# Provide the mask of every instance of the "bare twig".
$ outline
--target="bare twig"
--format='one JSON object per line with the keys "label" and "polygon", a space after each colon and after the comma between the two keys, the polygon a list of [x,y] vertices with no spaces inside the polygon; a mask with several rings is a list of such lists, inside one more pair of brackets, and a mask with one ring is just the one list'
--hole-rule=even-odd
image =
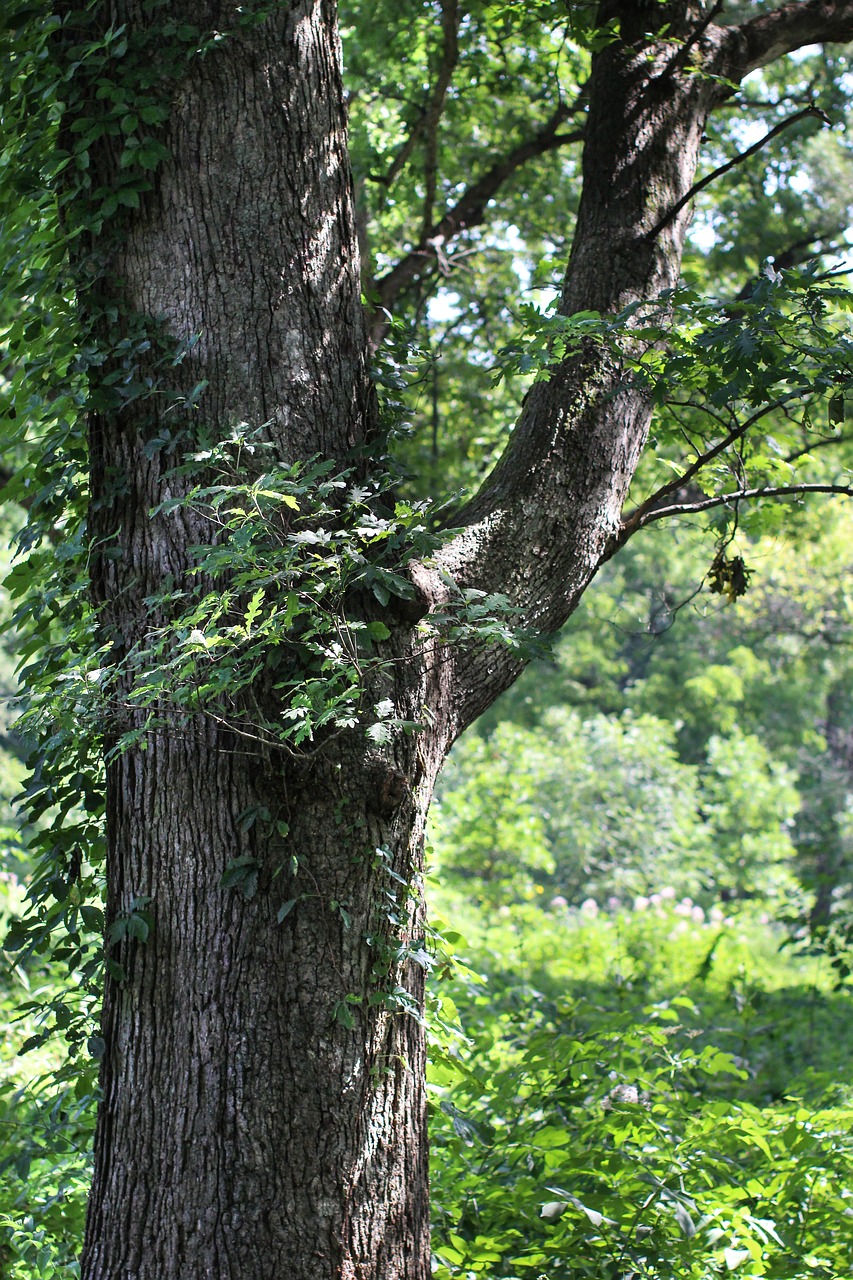
{"label": "bare twig", "polygon": [[647,239],[654,239],[700,191],[758,152],[779,134],[808,116],[814,116],[829,126],[831,122],[824,112],[813,103],[778,124],[754,144],[725,164],[719,167],[693,185],[687,193],[673,206],[647,235]]}
{"label": "bare twig", "polygon": [[447,260],[445,245],[460,231],[478,225],[483,221],[487,205],[507,179],[528,160],[582,139],[583,131],[578,129],[565,133],[559,132],[561,124],[582,108],[577,104],[571,108],[561,104],[546,124],[533,136],[493,162],[490,168],[464,191],[455,204],[421,236],[418,244],[375,284],[380,307],[390,309],[403,289]]}
{"label": "bare twig", "polygon": [[648,512],[628,530],[624,527],[617,539],[619,547],[635,532],[658,520],[698,513],[724,505],[763,498],[771,498],[806,495],[812,493],[836,494],[853,497],[853,486],[833,484],[804,483],[786,486],[775,486],[737,490],[703,499],[695,502],[676,504]]}
{"label": "bare twig", "polygon": [[807,456],[817,449],[828,447],[853,443],[853,436],[838,435],[820,438],[787,455],[784,460],[787,464],[792,464],[801,458]]}

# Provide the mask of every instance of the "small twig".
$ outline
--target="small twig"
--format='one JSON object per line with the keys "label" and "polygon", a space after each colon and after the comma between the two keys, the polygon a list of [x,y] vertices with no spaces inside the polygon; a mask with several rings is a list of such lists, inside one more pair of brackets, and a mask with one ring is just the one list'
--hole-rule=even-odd
{"label": "small twig", "polygon": [[693,503],[676,504],[649,512],[627,531],[624,541],[634,532],[656,521],[681,515],[694,514],[732,503],[757,499],[804,495],[814,493],[839,494],[853,498],[853,487],[833,484],[805,483],[796,485],[735,490],[724,494],[712,496]]}
{"label": "small twig", "polygon": [[679,200],[647,235],[646,239],[654,239],[699,192],[759,151],[783,131],[808,116],[814,116],[829,126],[832,123],[828,116],[814,104],[810,105],[779,123],[757,142],[725,164],[716,169],[692,186],[688,192]]}
{"label": "small twig", "polygon": [[386,188],[390,188],[396,178],[408,161],[416,145],[426,119],[427,107],[423,107],[418,117],[412,126],[405,141],[384,174],[371,173],[367,175],[370,180]]}
{"label": "small twig", "polygon": [[[720,103],[716,110],[731,110],[746,111],[759,110],[763,111],[772,110],[778,110],[783,104],[783,100],[748,98],[729,98]],[[792,106],[799,104],[812,105],[813,97],[809,92],[797,95],[788,95],[784,100],[784,104]]]}
{"label": "small twig", "polygon": [[698,472],[746,434],[753,425],[768,413],[781,407],[789,400],[800,394],[793,392],[769,405],[764,406],[741,423],[737,424],[727,435],[708,451],[701,455],[682,473],[661,487],[631,512],[622,525],[628,536],[647,522],[646,517],[662,499],[684,488]]}
{"label": "small twig", "polygon": [[817,449],[837,445],[850,444],[853,440],[853,436],[838,435],[820,438],[787,455],[784,460],[787,464],[792,464]]}

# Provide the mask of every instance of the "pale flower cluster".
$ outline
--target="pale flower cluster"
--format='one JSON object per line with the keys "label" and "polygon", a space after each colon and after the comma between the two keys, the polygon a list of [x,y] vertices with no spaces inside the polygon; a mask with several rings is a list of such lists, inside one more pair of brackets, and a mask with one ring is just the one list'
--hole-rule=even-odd
{"label": "pale flower cluster", "polygon": [[[627,910],[637,913],[653,911],[660,917],[670,913],[680,918],[678,932],[688,925],[732,926],[733,920],[720,905],[715,905],[706,910],[687,895],[678,901],[675,889],[669,885],[649,895],[636,895],[630,906],[626,906],[618,897],[610,896],[602,908],[592,896],[587,898],[579,905],[578,912],[582,919],[593,920],[604,911],[611,913]],[[550,901],[550,907],[554,912],[568,911],[571,907],[564,895],[555,895]]]}

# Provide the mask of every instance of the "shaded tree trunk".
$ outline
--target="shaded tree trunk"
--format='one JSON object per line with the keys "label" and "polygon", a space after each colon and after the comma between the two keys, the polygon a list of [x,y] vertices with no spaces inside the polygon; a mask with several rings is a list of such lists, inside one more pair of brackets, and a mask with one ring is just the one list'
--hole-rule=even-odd
{"label": "shaded tree trunk", "polygon": [[[146,898],[154,927],[146,942],[127,936],[110,953],[126,979],[108,983],[103,1016],[104,1054],[95,1170],[82,1272],[86,1280],[423,1280],[429,1273],[424,1071],[422,846],[426,812],[438,769],[453,738],[517,676],[521,662],[505,649],[422,640],[414,617],[375,608],[390,629],[389,662],[367,699],[392,701],[398,718],[422,722],[421,733],[373,746],[354,730],[297,759],[248,747],[235,733],[203,716],[114,756],[108,768],[108,919],[115,920]],[[215,437],[244,422],[261,432],[281,463],[318,456],[340,465],[376,433],[333,6],[329,0],[298,0],[234,31],[231,8],[215,3],[169,12],[226,35],[177,79],[163,138],[172,153],[117,242],[95,236],[88,248],[106,258],[106,281],[127,335],[136,316],[149,317],[189,349],[182,363],[164,370],[137,357],[158,388],[185,393],[204,382],[198,415]],[[669,215],[690,190],[706,115],[728,90],[720,83],[813,36],[820,6],[807,5],[815,22],[805,33],[701,27],[698,5],[603,5],[624,20],[623,38],[596,56],[590,88],[583,194],[562,311],[617,309],[675,285],[689,212]],[[448,596],[441,569],[464,587],[506,592],[529,624],[549,633],[562,625],[609,550],[648,428],[650,406],[625,380],[618,358],[590,342],[532,389],[510,447],[433,565],[413,568],[419,616]],[[93,585],[104,632],[117,661],[145,637],[164,580],[182,581],[208,528],[189,512],[149,515],[178,485],[157,442],[173,420],[152,396],[120,406],[105,401],[91,417]],[[139,0],[124,0],[99,9],[99,21],[143,32],[152,15]],[[258,890],[251,896],[220,886],[227,865],[242,856],[258,867]],[[115,143],[108,138],[94,150],[94,175],[107,189],[121,178]],[[695,32],[702,75],[682,66],[678,49]],[[113,733],[141,726],[141,715],[125,711]],[[670,24],[664,39],[653,37],[664,8]],[[261,809],[271,818],[248,827],[244,815]],[[94,313],[94,294],[82,291],[81,305]]]}
{"label": "shaded tree trunk", "polygon": [[[128,936],[109,953],[127,979],[108,982],[103,1017],[103,1090],[83,1270],[86,1278],[422,1276],[429,1264],[423,1032],[381,993],[398,984],[409,990],[412,1009],[423,1008],[423,912],[419,882],[424,816],[437,763],[407,739],[386,758],[365,752],[362,741],[338,741],[311,764],[263,753],[230,731],[199,717],[185,727],[148,733],[145,750],[125,750],[108,766],[108,920],[145,898],[153,926],[147,942]],[[368,368],[332,6],[303,2],[225,42],[178,83],[165,139],[173,158],[111,252],[102,286],[116,293],[123,317],[153,317],[192,349],[177,369],[149,363],[150,376],[178,393],[205,381],[199,424],[220,437],[240,423],[261,429],[280,463],[317,455],[342,461],[373,429],[373,394]],[[211,528],[186,510],[151,518],[149,513],[175,486],[174,457],[150,444],[175,426],[175,412],[147,398],[92,416],[92,531],[99,547],[92,571],[103,631],[120,662],[159,619],[151,601],[169,578],[186,581],[191,545],[211,540]],[[220,886],[227,865],[241,856],[258,863],[258,893]],[[120,181],[116,153],[103,149],[97,177],[108,187]],[[213,29],[229,19],[213,7],[186,16]],[[123,711],[112,735],[142,726],[145,714]],[[127,4],[120,20],[141,27],[144,7]],[[271,815],[247,829],[246,815],[260,809]],[[277,911],[293,897],[299,900],[281,923]],[[389,690],[399,707],[417,695]],[[275,825],[288,822],[286,843]]]}

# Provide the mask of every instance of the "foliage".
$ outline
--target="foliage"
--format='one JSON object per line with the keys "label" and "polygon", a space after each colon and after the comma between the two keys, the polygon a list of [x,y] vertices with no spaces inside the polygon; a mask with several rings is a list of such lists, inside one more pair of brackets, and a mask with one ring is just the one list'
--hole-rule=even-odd
{"label": "foliage", "polygon": [[4,1275],[11,1280],[68,1280],[80,1274],[77,1260],[85,1219],[85,1206],[91,1174],[91,1146],[94,1124],[94,1099],[91,1076],[83,1076],[74,1084],[58,1090],[52,1077],[49,1091],[41,1097],[37,1086],[22,1087],[11,1082],[4,1085],[0,1166],[0,1231],[4,1243],[0,1249]]}
{"label": "foliage", "polygon": [[[815,1100],[816,1077],[787,1078],[777,1099],[763,1098],[761,1001],[782,975],[755,966],[761,927],[737,922],[691,925],[663,904],[628,916],[542,916],[505,924],[516,936],[511,955],[483,917],[475,926],[474,966],[491,970],[488,987],[457,984],[453,995],[470,1042],[469,1051],[438,1060],[432,1072],[437,1274],[444,1277],[641,1276],[686,1279],[728,1274],[783,1277],[834,1276],[843,1272],[847,1236],[839,1224],[850,1216],[851,1145],[849,1087]],[[802,1034],[802,1012],[796,1012],[797,987],[778,991],[791,1004],[793,1038]],[[807,1106],[795,1099],[802,1088],[812,1095]],[[750,936],[731,950],[739,931]],[[689,930],[671,939],[674,924]],[[806,978],[789,967],[791,982]],[[837,1027],[838,1009],[826,1014]]]}
{"label": "foliage", "polygon": [[[795,518],[787,537],[740,538],[737,544],[755,570],[749,593],[733,606],[699,590],[707,563],[700,530],[668,531],[665,548],[660,530],[630,544],[602,573],[545,663],[535,663],[498,707],[481,721],[481,732],[490,733],[499,715],[535,733],[560,703],[577,707],[584,719],[628,709],[667,721],[674,729],[679,762],[699,766],[705,778],[711,742],[743,735],[762,745],[751,749],[789,770],[800,797],[799,813],[778,848],[783,857],[790,838],[796,847],[796,871],[808,891],[831,897],[833,888],[849,882],[849,834],[845,823],[850,801],[848,756],[851,616],[847,578],[851,525],[848,511],[829,506]],[[778,792],[783,822],[791,817],[791,801]]]}
{"label": "foliage", "polygon": [[[4,1024],[2,1055],[7,1068],[0,1089],[0,1271],[11,1280],[28,1280],[32,1277],[71,1277],[76,1274],[76,1260],[85,1214],[85,1202],[90,1174],[96,1066],[91,1059],[63,1065],[62,1054],[40,1044],[40,1015],[53,999],[67,993],[67,979],[61,968],[40,958],[26,961],[6,953],[0,984],[0,1008]],[[0,881],[0,927],[7,931],[12,917],[21,910],[25,886],[8,870]],[[14,1060],[29,1041],[29,1053]]]}
{"label": "foliage", "polygon": [[[425,524],[424,504],[397,503],[391,509],[378,498],[389,487],[386,475],[375,475],[360,483],[354,472],[332,473],[331,463],[297,464],[291,469],[264,465],[263,445],[238,436],[189,455],[177,472],[194,478],[202,469],[214,483],[192,483],[186,496],[166,500],[154,514],[165,517],[187,511],[213,533],[209,543],[195,547],[186,583],[165,583],[163,591],[145,600],[153,618],[165,617],[120,664],[99,653],[105,664],[83,672],[72,696],[85,706],[85,691],[94,685],[98,695],[92,721],[104,732],[134,709],[147,712],[144,723],[116,740],[119,752],[157,725],[185,722],[194,715],[206,713],[235,732],[270,746],[298,747],[327,729],[352,728],[360,722],[366,670],[377,665],[373,652],[391,634],[384,622],[363,620],[360,593],[370,594],[386,607],[392,598],[413,599],[414,589],[404,574],[409,559],[428,556],[437,543]],[[262,677],[276,705],[273,715],[250,696]],[[365,728],[372,737],[389,713],[374,713]],[[110,695],[113,687],[126,699],[125,709]]]}
{"label": "foliage", "polygon": [[585,897],[632,899],[665,884],[706,904],[721,895],[766,897],[791,891],[795,885],[787,869],[794,853],[788,830],[799,803],[789,772],[772,761],[757,739],[732,728],[728,737],[712,737],[702,769],[678,760],[674,727],[651,715],[583,718],[575,711],[555,708],[545,714],[536,733],[504,722],[486,739],[472,734],[456,751],[444,773],[433,818],[433,842],[440,871],[461,878],[481,901],[508,902],[548,890],[578,905]]}
{"label": "foliage", "polygon": [[721,892],[734,897],[750,895],[770,900],[792,861],[794,854],[790,831],[800,800],[789,771],[772,761],[759,740],[735,729],[728,738],[714,737],[709,741],[706,767],[703,772],[703,804],[717,856],[717,888]]}

